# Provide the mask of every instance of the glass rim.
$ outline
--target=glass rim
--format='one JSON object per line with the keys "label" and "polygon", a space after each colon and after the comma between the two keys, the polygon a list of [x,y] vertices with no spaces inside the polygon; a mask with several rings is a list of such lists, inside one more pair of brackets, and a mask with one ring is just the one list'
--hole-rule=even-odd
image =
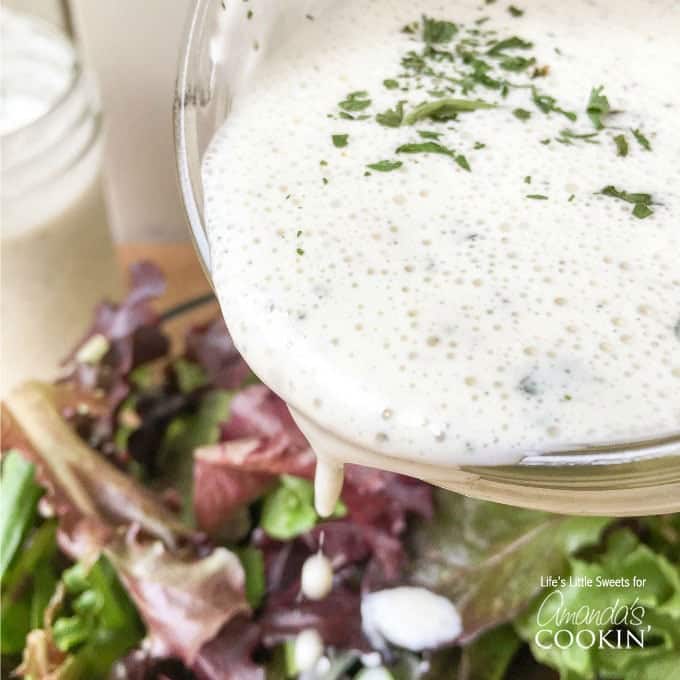
{"label": "glass rim", "polygon": [[74,57],[69,80],[67,85],[44,112],[27,123],[7,133],[0,136],[0,143],[4,146],[7,142],[11,142],[42,126],[65,106],[77,90],[84,77],[84,69],[75,43],[69,34],[59,26],[43,18],[30,13],[10,10],[18,15],[28,17],[37,24],[41,25],[42,29],[61,40],[71,48]]}

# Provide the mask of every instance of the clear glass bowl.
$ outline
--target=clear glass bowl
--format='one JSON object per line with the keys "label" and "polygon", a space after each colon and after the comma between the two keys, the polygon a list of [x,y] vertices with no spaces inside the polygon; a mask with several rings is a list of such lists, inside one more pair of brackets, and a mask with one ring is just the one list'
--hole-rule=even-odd
{"label": "clear glass bowl", "polygon": [[[569,514],[611,515],[623,516],[680,512],[680,438],[679,434],[654,441],[618,442],[606,445],[540,455],[528,455],[516,466],[474,467],[412,466],[412,473],[432,483],[468,495],[513,505]],[[211,270],[210,251],[203,224],[202,157],[213,136],[228,115],[234,92],[247,85],[249,74],[277,38],[294,30],[299,13],[286,10],[286,3],[269,3],[247,21],[245,12],[229,10],[237,5],[217,0],[196,0],[189,18],[179,63],[174,110],[176,144],[179,181],[193,240],[208,277]],[[375,465],[388,469],[396,468],[394,459],[364,450],[325,431],[302,413],[293,413],[312,443],[323,442],[324,448],[337,447],[345,461]],[[312,15],[335,0],[309,0],[304,7]],[[257,33],[267,39],[254,46],[251,36],[254,20],[258,22]],[[409,472],[409,465],[398,460],[399,471]]]}

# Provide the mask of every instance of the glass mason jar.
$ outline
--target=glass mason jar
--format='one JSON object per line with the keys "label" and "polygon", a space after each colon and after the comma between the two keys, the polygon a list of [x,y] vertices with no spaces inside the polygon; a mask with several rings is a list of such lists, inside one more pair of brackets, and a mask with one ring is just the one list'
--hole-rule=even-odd
{"label": "glass mason jar", "polygon": [[[570,514],[629,516],[680,511],[680,433],[651,441],[620,442],[527,456],[516,466],[441,466],[396,460],[374,451],[366,450],[321,427],[310,415],[291,410],[316,452],[336,452],[339,460],[395,470],[419,477],[439,486],[467,495],[517,506]],[[287,9],[285,3],[269,3],[249,18],[244,11],[229,11],[230,5],[219,0],[196,0],[188,22],[183,52],[180,57],[174,111],[179,181],[193,239],[207,274],[211,272],[210,248],[204,231],[201,163],[208,144],[229,114],[231,100],[239,89],[248,87],[249,78],[258,62],[282,35],[293,35],[300,14]],[[311,0],[304,6],[310,15],[317,14],[333,0]],[[251,37],[254,21],[260,38],[258,48],[254,51]]]}
{"label": "glass mason jar", "polygon": [[79,61],[75,47],[62,31],[35,17],[2,8],[3,56],[1,128],[2,296],[0,311],[2,322],[2,369],[0,385],[2,395],[22,380],[55,378],[60,364],[90,321],[93,307],[104,298],[118,294],[118,267],[109,229],[101,177],[102,125],[100,108],[88,77]]}

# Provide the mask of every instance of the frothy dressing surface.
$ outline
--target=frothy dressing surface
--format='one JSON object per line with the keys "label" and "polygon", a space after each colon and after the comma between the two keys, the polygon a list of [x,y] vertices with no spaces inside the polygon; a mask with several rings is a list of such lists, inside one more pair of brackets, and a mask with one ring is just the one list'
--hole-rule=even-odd
{"label": "frothy dressing surface", "polygon": [[[668,435],[680,431],[680,91],[680,4],[672,0],[521,2],[521,16],[502,3],[390,0],[344,0],[305,18],[309,2],[291,2],[289,12],[300,12],[295,33],[264,55],[246,88],[235,94],[228,118],[204,159],[205,207],[216,289],[235,342],[257,374],[291,405],[336,435],[383,454],[440,464],[513,463],[528,453]],[[245,23],[258,44],[257,1],[248,3],[255,20]]]}

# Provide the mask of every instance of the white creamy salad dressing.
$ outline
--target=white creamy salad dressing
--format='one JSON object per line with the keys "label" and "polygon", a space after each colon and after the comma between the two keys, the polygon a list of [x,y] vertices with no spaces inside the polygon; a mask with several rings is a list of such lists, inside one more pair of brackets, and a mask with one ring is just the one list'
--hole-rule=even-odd
{"label": "white creamy salad dressing", "polygon": [[[236,92],[228,118],[204,159],[205,209],[216,290],[235,342],[257,374],[299,412],[324,429],[364,449],[404,462],[442,465],[515,463],[528,453],[658,437],[680,431],[680,153],[680,89],[680,4],[672,0],[522,2],[523,17],[512,17],[504,3],[486,5],[481,1],[346,0],[305,21],[306,2],[290,3],[301,15],[295,33],[264,58],[244,90]],[[534,44],[531,50],[507,49],[508,56],[536,57],[536,66],[550,66],[545,78],[495,70],[514,82],[532,83],[578,117],[574,122],[556,111],[546,115],[533,103],[530,88],[511,88],[507,97],[484,87],[447,96],[498,103],[497,108],[460,114],[456,120],[389,127],[378,124],[374,116],[404,100],[406,113],[438,96],[430,79],[403,78],[402,58],[410,50],[423,52],[422,26],[412,35],[400,30],[422,15],[457,23],[459,34],[436,49],[452,50],[468,29],[496,30],[483,41],[518,36]],[[586,110],[592,88],[602,85],[614,111],[596,139],[555,140],[565,128],[579,135],[596,132]],[[425,141],[417,131],[442,133],[437,142],[466,157],[469,173],[447,154],[395,152],[400,145]],[[633,204],[596,193],[611,185],[622,191],[651,193],[653,214],[641,220],[632,215]],[[327,508],[340,485],[342,451],[318,451],[332,463],[322,469]],[[338,104],[358,90],[371,99],[366,120],[343,120]],[[366,168],[382,159],[404,163],[389,173]],[[629,153],[618,157],[614,135],[625,133]],[[646,151],[630,130],[640,129],[653,148]],[[386,89],[384,79],[395,79],[408,91]],[[331,135],[349,135],[346,147],[335,147]],[[512,115],[517,107],[531,112],[528,121]]]}

